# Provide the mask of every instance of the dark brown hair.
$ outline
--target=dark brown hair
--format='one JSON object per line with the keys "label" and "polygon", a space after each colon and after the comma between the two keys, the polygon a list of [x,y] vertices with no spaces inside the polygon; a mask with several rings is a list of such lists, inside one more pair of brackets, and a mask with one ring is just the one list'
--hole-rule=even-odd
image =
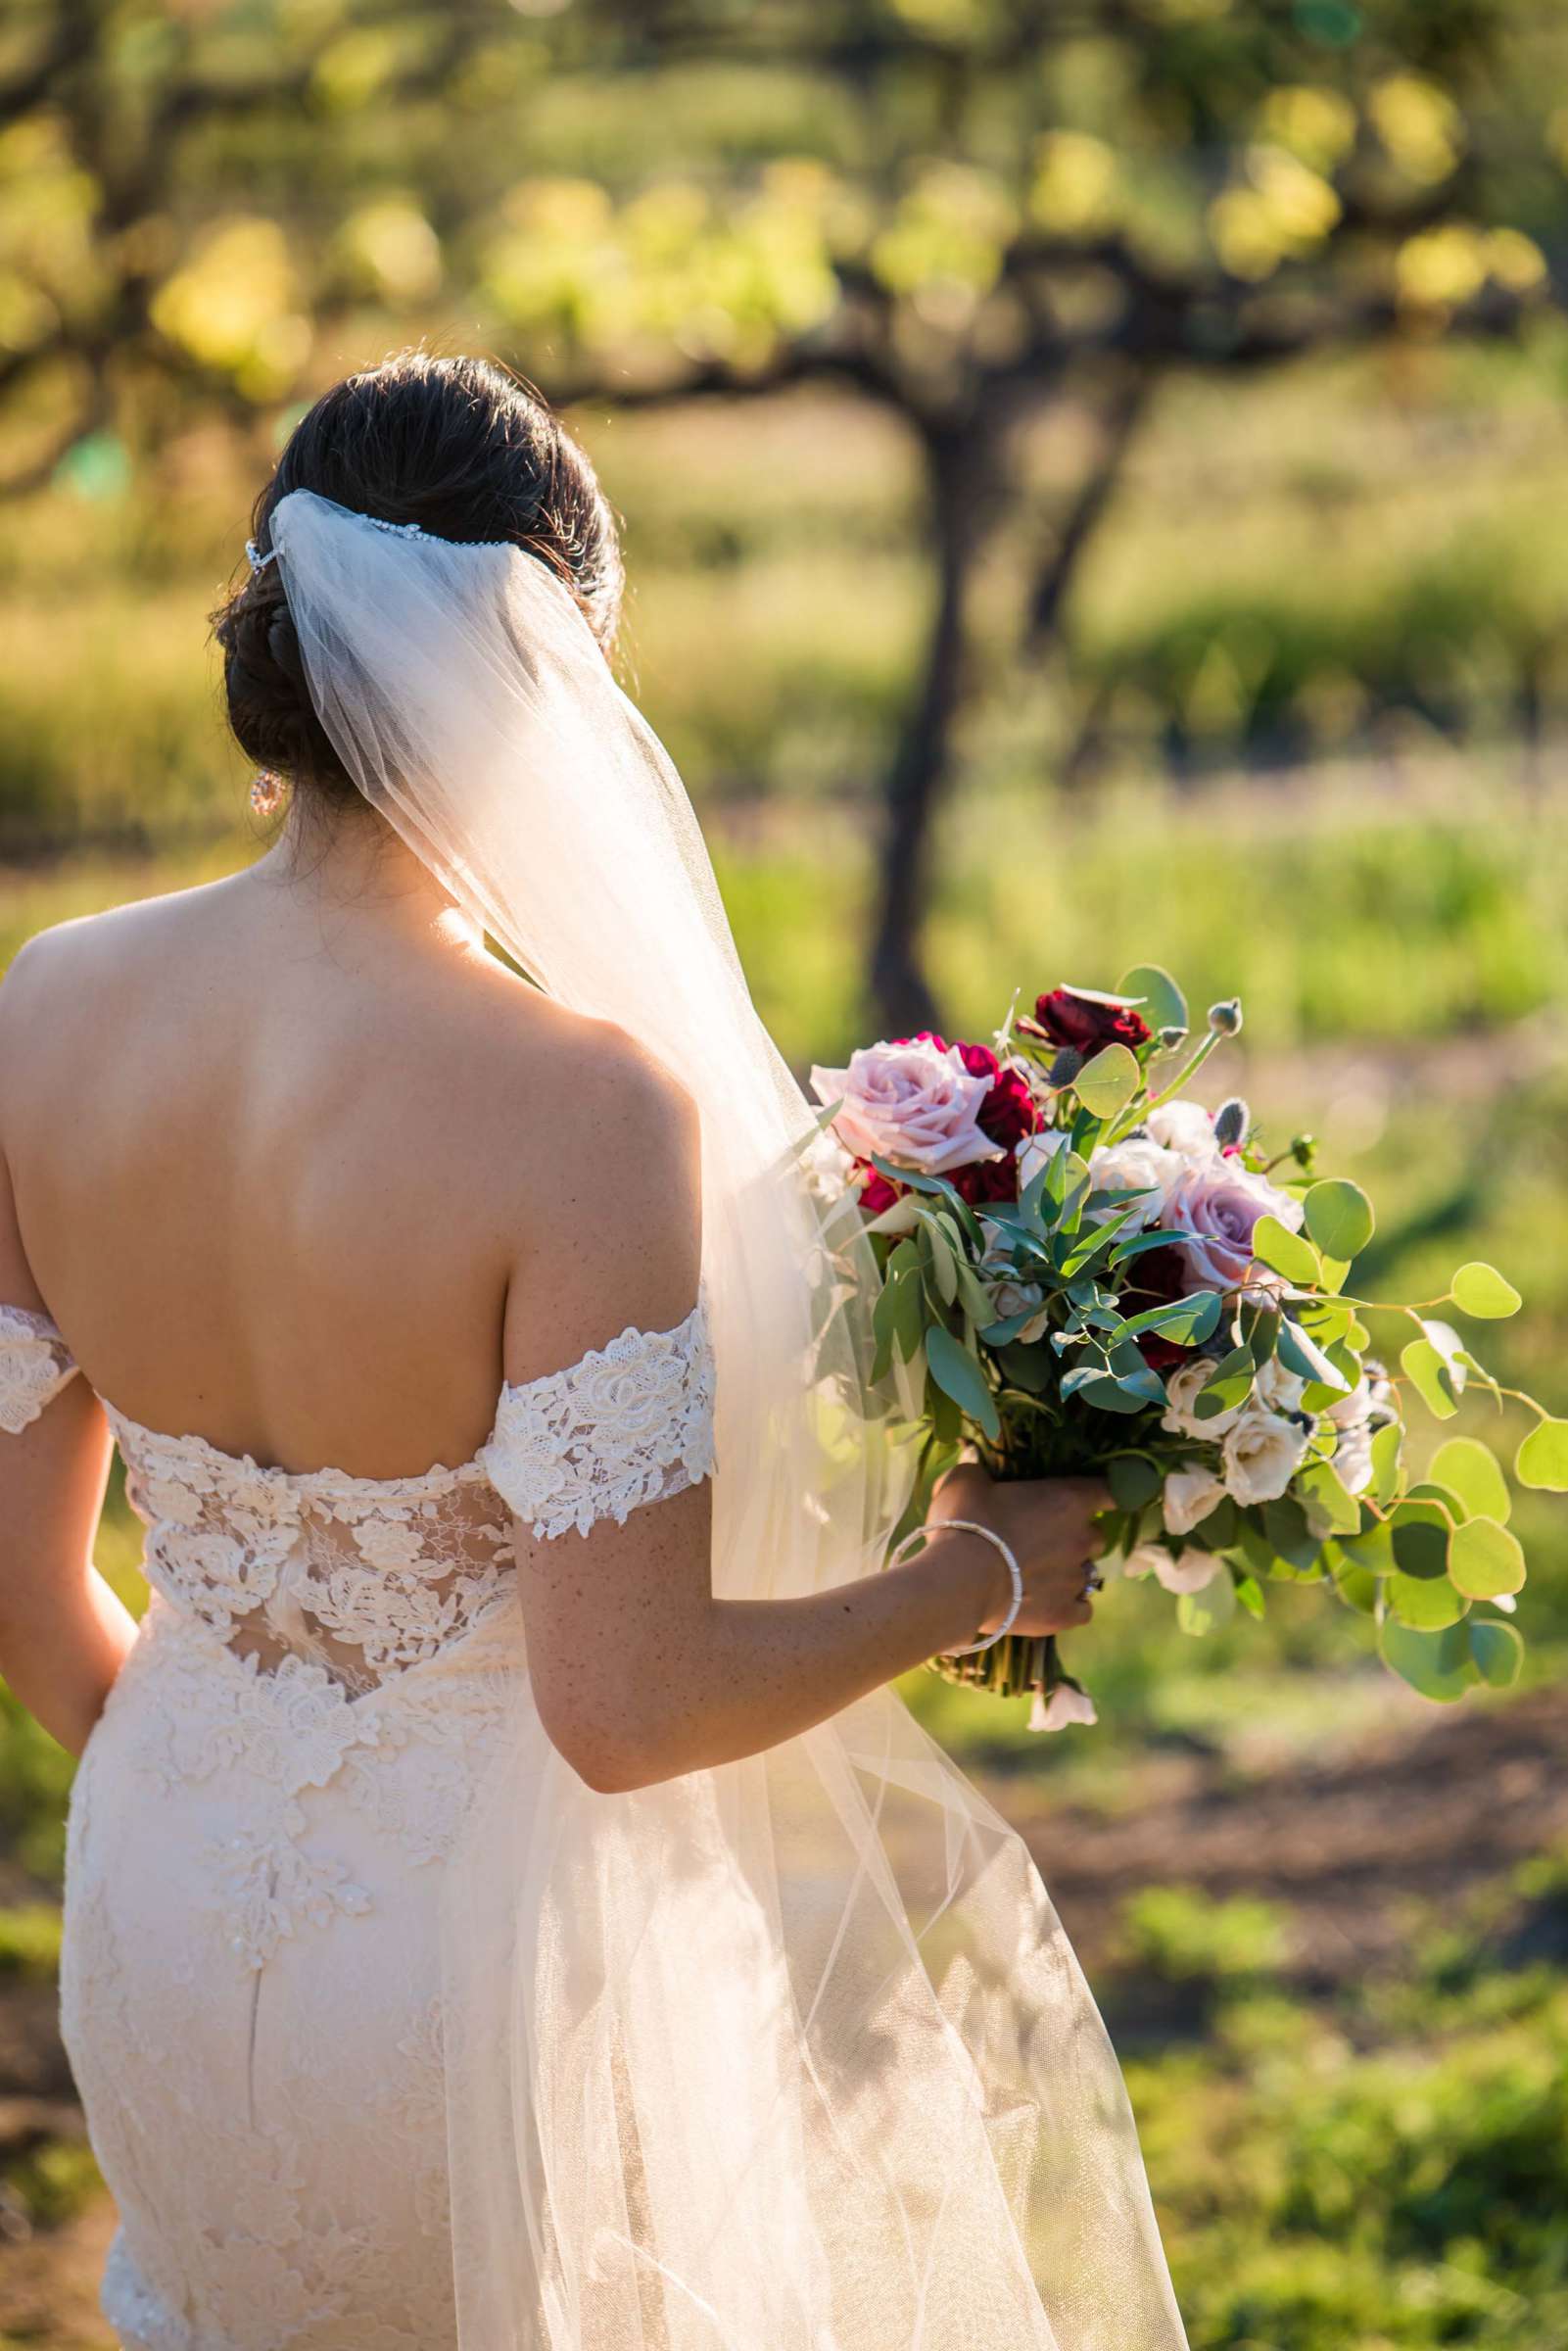
{"label": "dark brown hair", "polygon": [[[607,653],[614,638],[624,582],[616,527],[588,458],[533,390],[491,360],[406,350],[331,387],[297,424],[253,510],[252,537],[261,553],[270,547],[269,518],[279,500],[304,487],[361,512],[461,542],[510,540],[548,565],[573,595]],[[223,653],[229,724],[244,752],[326,803],[357,805],[359,794],[315,714],[276,562],[252,575],[211,617]]]}

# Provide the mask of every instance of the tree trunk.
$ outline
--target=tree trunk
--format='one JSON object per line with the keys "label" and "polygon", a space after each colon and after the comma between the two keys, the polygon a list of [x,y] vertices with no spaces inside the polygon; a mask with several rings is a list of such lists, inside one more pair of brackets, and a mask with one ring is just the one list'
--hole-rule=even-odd
{"label": "tree trunk", "polygon": [[917,936],[928,883],[929,824],[951,773],[953,728],[963,696],[964,618],[969,573],[982,525],[983,476],[980,433],[972,426],[930,428],[925,436],[931,516],[937,551],[937,594],[917,698],[905,723],[887,776],[879,897],[870,970],[871,1004],[881,1033],[890,1035],[937,1026],[936,1008],[921,960]]}

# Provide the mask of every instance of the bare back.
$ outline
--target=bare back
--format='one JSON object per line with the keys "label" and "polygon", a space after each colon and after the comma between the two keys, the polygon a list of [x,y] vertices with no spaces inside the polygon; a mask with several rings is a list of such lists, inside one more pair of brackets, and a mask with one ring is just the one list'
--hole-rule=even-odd
{"label": "bare back", "polygon": [[[660,1080],[620,1030],[566,1013],[490,957],[396,842],[299,879],[272,857],[227,881],[127,907],[46,935],[21,957],[0,997],[0,1131],[25,1263],[93,1386],[134,1420],[295,1471],[328,1464],[365,1478],[398,1477],[469,1460],[491,1431],[503,1365],[556,1365],[550,1297],[578,1282],[572,1317],[593,1316],[593,1234],[602,1199],[601,1146]],[[689,1305],[690,1267],[671,1269],[670,1319]]]}

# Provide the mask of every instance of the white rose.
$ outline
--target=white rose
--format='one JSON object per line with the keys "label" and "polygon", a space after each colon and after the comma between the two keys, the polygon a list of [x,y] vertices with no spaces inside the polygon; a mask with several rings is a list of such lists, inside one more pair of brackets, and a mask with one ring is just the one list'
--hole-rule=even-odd
{"label": "white rose", "polygon": [[1172,1433],[1205,1438],[1219,1438],[1240,1416],[1245,1407],[1242,1403],[1205,1420],[1195,1416],[1196,1400],[1216,1367],[1208,1357],[1186,1360],[1173,1368],[1165,1382],[1167,1408],[1161,1426]]}
{"label": "white rose", "polygon": [[1035,1691],[1028,1721],[1030,1731],[1059,1731],[1072,1724],[1094,1725],[1098,1719],[1092,1699],[1085,1692],[1065,1681],[1054,1688],[1047,1699]]}
{"label": "white rose", "polygon": [[1021,1191],[1058,1152],[1068,1146],[1069,1137],[1065,1129],[1045,1128],[1022,1138],[1016,1147],[1019,1185]]}
{"label": "white rose", "polygon": [[1206,1466],[1196,1464],[1175,1470],[1166,1478],[1163,1498],[1163,1517],[1166,1532],[1184,1536],[1209,1515],[1225,1497],[1225,1488],[1218,1476]]}
{"label": "white rose", "polygon": [[1279,1498],[1285,1493],[1308,1447],[1308,1431],[1271,1413],[1254,1408],[1245,1413],[1226,1436],[1222,1448],[1225,1487],[1233,1500],[1244,1507]]}
{"label": "white rose", "polygon": [[995,1283],[990,1293],[997,1320],[1006,1319],[1031,1309],[1039,1309],[1017,1332],[1017,1344],[1027,1344],[1037,1340],[1049,1326],[1049,1314],[1044,1305],[1044,1293],[1039,1284],[1009,1279]]}
{"label": "white rose", "polygon": [[1202,1105],[1192,1100],[1178,1099],[1155,1107],[1150,1112],[1146,1123],[1155,1142],[1185,1162],[1192,1163],[1211,1160],[1218,1154],[1212,1113]]}
{"label": "white rose", "polygon": [[[1131,1210],[1124,1228],[1128,1232],[1143,1229],[1159,1217],[1168,1193],[1183,1173],[1184,1162],[1174,1153],[1146,1137],[1131,1137],[1095,1151],[1088,1162],[1093,1185],[1096,1191],[1130,1191],[1141,1195],[1137,1201],[1122,1204]],[[1118,1214],[1122,1211],[1105,1210],[1100,1215]]]}
{"label": "white rose", "polygon": [[1295,1414],[1300,1408],[1306,1381],[1286,1367],[1274,1355],[1259,1369],[1255,1382],[1255,1392],[1259,1402],[1271,1412],[1286,1415]]}
{"label": "white rose", "polygon": [[1165,1590],[1178,1595],[1193,1593],[1203,1589],[1212,1579],[1219,1564],[1217,1556],[1199,1550],[1187,1550],[1178,1558],[1162,1544],[1146,1543],[1138,1545],[1128,1556],[1122,1572],[1129,1577],[1152,1573]]}

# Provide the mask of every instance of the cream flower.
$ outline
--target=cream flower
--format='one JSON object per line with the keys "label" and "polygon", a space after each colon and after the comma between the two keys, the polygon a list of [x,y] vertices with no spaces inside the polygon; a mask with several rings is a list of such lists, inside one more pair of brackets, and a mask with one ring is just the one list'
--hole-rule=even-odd
{"label": "cream flower", "polygon": [[993,1286],[990,1293],[997,1320],[1006,1319],[1031,1309],[1037,1310],[1017,1333],[1017,1344],[1029,1344],[1041,1337],[1049,1326],[1049,1312],[1044,1303],[1044,1293],[1039,1284],[1005,1278]]}
{"label": "cream flower", "polygon": [[1196,1400],[1216,1367],[1209,1358],[1201,1357],[1185,1361],[1174,1367],[1165,1381],[1167,1407],[1161,1425],[1168,1432],[1203,1438],[1218,1438],[1233,1425],[1246,1408],[1241,1403],[1208,1419],[1199,1419],[1195,1413]]}
{"label": "cream flower", "polygon": [[1290,1415],[1299,1411],[1306,1384],[1303,1378],[1285,1366],[1274,1355],[1259,1369],[1255,1383],[1255,1393],[1259,1403],[1272,1413]]}
{"label": "cream flower", "polygon": [[1067,1147],[1069,1139],[1065,1129],[1045,1128],[1022,1138],[1016,1147],[1019,1185],[1021,1192],[1057,1152]]}
{"label": "cream flower", "polygon": [[1245,1507],[1283,1497],[1308,1447],[1308,1431],[1276,1415],[1255,1407],[1246,1412],[1227,1434],[1222,1449],[1225,1489],[1237,1503]]}
{"label": "cream flower", "polygon": [[1208,1162],[1219,1155],[1213,1129],[1212,1114],[1201,1104],[1187,1099],[1178,1099],[1151,1108],[1146,1123],[1154,1141],[1186,1163]]}
{"label": "cream flower", "polygon": [[1058,1683],[1047,1699],[1035,1691],[1028,1721],[1030,1731],[1058,1731],[1076,1724],[1091,1726],[1097,1722],[1096,1708],[1088,1694],[1070,1683]]}
{"label": "cream flower", "polygon": [[1225,1486],[1213,1471],[1200,1463],[1176,1469],[1166,1478],[1163,1496],[1163,1516],[1166,1532],[1184,1536],[1209,1515],[1225,1497]]}
{"label": "cream flower", "polygon": [[1212,1579],[1219,1564],[1217,1557],[1202,1550],[1188,1549],[1178,1557],[1163,1545],[1151,1542],[1138,1545],[1127,1557],[1122,1571],[1126,1576],[1137,1577],[1152,1573],[1163,1588],[1177,1596],[1201,1591]]}
{"label": "cream flower", "polygon": [[1145,1228],[1159,1218],[1167,1196],[1184,1172],[1184,1163],[1176,1154],[1149,1138],[1135,1136],[1094,1151],[1089,1161],[1090,1176],[1096,1192],[1129,1191],[1140,1195],[1134,1202],[1123,1203],[1121,1209],[1096,1212],[1102,1216],[1129,1212],[1124,1229],[1130,1232]]}

